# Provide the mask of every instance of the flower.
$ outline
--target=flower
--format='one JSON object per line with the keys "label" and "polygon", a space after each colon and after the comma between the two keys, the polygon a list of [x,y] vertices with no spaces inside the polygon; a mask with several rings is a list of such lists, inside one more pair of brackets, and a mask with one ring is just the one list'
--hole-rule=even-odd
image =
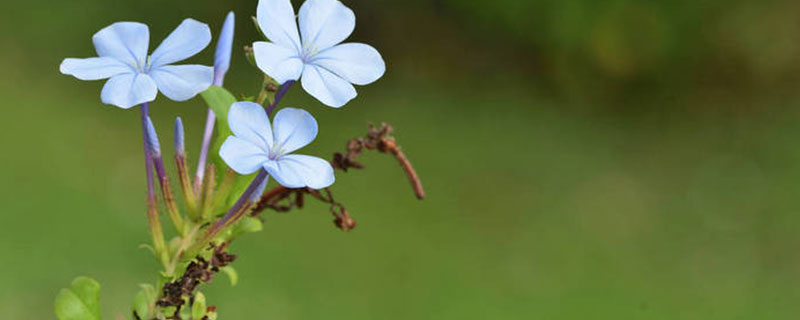
{"label": "flower", "polygon": [[281,84],[291,80],[297,80],[302,77],[302,86],[306,91],[324,104],[336,108],[340,107],[358,95],[352,84],[364,85],[374,82],[385,73],[385,63],[377,50],[369,45],[358,43],[341,43],[351,34],[355,26],[355,14],[338,0],[308,0],[301,6],[298,17],[299,25],[299,34],[294,12],[289,0],[260,0],[257,9],[257,19],[259,27],[271,42],[254,42],[253,47],[256,63],[261,70]]}
{"label": "flower", "polygon": [[70,58],[64,59],[60,66],[60,71],[64,74],[71,75],[82,80],[97,80],[109,78],[101,91],[101,99],[104,103],[114,105],[126,109],[142,103],[154,101],[159,90],[170,99],[177,101],[188,100],[209,87],[213,78],[213,67],[198,65],[169,65],[173,63],[184,60],[198,53],[208,45],[211,39],[211,33],[207,25],[192,19],[186,19],[168,36],[150,56],[147,55],[149,43],[149,30],[146,24],[134,22],[117,22],[97,32],[92,38],[98,57],[80,59]]}
{"label": "flower", "polygon": [[317,190],[332,185],[335,180],[331,164],[319,157],[289,154],[305,146],[315,139],[318,131],[317,123],[313,116],[305,110],[293,108],[282,108],[274,117],[272,127],[264,109],[258,104],[251,102],[236,102],[231,107],[228,114],[228,125],[235,136],[229,136],[220,148],[220,155],[226,164],[239,174],[251,174],[263,168],[282,185],[288,188],[296,188],[309,187]]}

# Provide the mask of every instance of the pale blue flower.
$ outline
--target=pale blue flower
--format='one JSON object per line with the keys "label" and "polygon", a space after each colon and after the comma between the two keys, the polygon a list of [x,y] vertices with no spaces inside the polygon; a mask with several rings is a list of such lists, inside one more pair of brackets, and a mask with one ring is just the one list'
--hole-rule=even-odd
{"label": "pale blue flower", "polygon": [[312,156],[290,154],[315,140],[318,130],[317,123],[313,116],[303,109],[284,108],[276,113],[271,127],[267,114],[261,105],[251,102],[236,102],[231,107],[228,114],[228,124],[234,135],[227,138],[220,150],[220,155],[226,164],[239,174],[251,174],[263,168],[282,185],[288,188],[296,188],[309,187],[317,190],[332,185],[335,179],[332,167],[328,161]]}
{"label": "pale blue flower", "polygon": [[138,104],[154,101],[159,90],[170,99],[177,101],[188,100],[209,87],[213,78],[213,67],[198,65],[169,65],[193,56],[205,48],[211,40],[211,33],[207,25],[192,19],[186,19],[168,36],[150,56],[147,55],[149,44],[149,29],[145,24],[134,22],[117,22],[97,32],[92,38],[98,57],[80,59],[70,58],[64,59],[60,66],[60,71],[65,74],[72,75],[81,80],[97,80],[110,78],[103,87],[101,94],[101,102],[127,109]]}
{"label": "pale blue flower", "polygon": [[359,43],[341,43],[351,34],[355,26],[355,14],[338,0],[308,0],[301,6],[298,17],[299,29],[290,0],[260,0],[257,9],[257,19],[259,26],[270,42],[255,42],[253,46],[256,63],[261,70],[281,84],[302,78],[302,86],[307,92],[326,105],[339,108],[358,95],[353,85],[366,85],[379,79],[385,73],[385,63],[376,49],[368,45]]}

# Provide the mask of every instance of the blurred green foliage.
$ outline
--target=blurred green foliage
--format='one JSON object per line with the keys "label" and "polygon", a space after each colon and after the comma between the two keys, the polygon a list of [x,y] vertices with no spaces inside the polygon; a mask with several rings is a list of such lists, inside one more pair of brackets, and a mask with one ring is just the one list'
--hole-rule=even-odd
{"label": "blurred green foliage", "polygon": [[[240,283],[234,289],[221,277],[207,291],[208,304],[218,306],[220,319],[794,319],[800,312],[800,203],[796,194],[800,175],[800,94],[800,22],[798,1],[578,1],[345,0],[359,18],[353,40],[371,43],[383,53],[389,68],[383,80],[359,90],[359,97],[341,111],[327,108],[297,91],[289,92],[284,105],[304,107],[318,117],[321,135],[304,153],[323,155],[342,150],[346,140],[364,133],[368,122],[388,121],[396,127],[398,140],[419,171],[430,198],[417,202],[393,159],[377,154],[365,156],[366,170],[338,174],[334,191],[360,225],[347,235],[333,227],[323,205],[311,204],[300,212],[268,215],[262,233],[245,236],[233,246]],[[119,19],[149,23],[153,47],[186,16],[210,23],[216,34],[228,9],[238,13],[235,46],[240,47],[258,38],[247,17],[255,12],[256,1],[73,1],[8,1],[1,3],[0,36],[0,95],[4,113],[1,117],[0,250],[0,317],[10,319],[53,319],[51,304],[56,293],[78,274],[90,275],[103,285],[101,312],[108,318],[127,314],[140,282],[151,282],[157,267],[138,245],[147,240],[140,134],[135,110],[125,111],[99,103],[100,82],[86,83],[58,74],[61,58],[92,56],[91,34]],[[200,98],[179,105],[160,97],[152,106],[154,121],[161,135],[169,135],[175,115],[184,117],[190,156],[198,154],[205,108]],[[251,96],[259,89],[259,73],[236,54],[225,86],[235,93]],[[190,61],[211,64],[212,49]]]}

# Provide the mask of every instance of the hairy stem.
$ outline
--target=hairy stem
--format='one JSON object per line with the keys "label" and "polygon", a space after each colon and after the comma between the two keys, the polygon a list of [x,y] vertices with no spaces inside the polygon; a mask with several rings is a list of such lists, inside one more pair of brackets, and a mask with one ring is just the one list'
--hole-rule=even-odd
{"label": "hairy stem", "polygon": [[216,175],[216,167],[210,164],[209,164],[206,169],[205,181],[203,183],[204,188],[203,188],[200,200],[200,217],[204,219],[210,216],[214,208],[213,198],[214,199]]}
{"label": "hairy stem", "polygon": [[178,172],[178,176],[184,198],[184,202],[186,206],[188,215],[193,220],[198,220],[200,214],[197,206],[198,206],[197,198],[191,184],[186,163],[185,156],[180,154],[176,154],[175,159],[176,165]]}
{"label": "hairy stem", "polygon": [[156,256],[162,263],[166,263],[168,258],[161,224],[157,207],[157,201],[156,194],[154,189],[153,172],[150,149],[148,145],[147,130],[147,122],[149,111],[149,103],[145,103],[141,105],[141,117],[144,148],[144,153],[146,169],[147,191],[147,209],[148,223],[153,243],[153,247]]}
{"label": "hairy stem", "polygon": [[172,191],[170,185],[169,179],[166,174],[163,161],[160,155],[151,156],[158,176],[161,188],[163,200],[169,216],[172,222],[174,227],[180,236],[185,236],[187,232],[183,218],[179,210]]}

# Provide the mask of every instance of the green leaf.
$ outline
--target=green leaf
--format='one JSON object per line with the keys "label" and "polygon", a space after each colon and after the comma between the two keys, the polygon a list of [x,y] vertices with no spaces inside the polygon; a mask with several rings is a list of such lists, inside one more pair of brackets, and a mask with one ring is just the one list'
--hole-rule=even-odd
{"label": "green leaf", "polygon": [[55,300],[55,312],[58,319],[63,320],[101,320],[99,296],[100,285],[93,279],[86,277],[77,277],[71,284],[69,288],[61,289]]}
{"label": "green leaf", "polygon": [[154,311],[156,298],[156,292],[153,286],[148,284],[141,284],[141,289],[136,295],[134,299],[133,307],[133,311],[142,319],[148,319],[152,318],[152,312]]}
{"label": "green leaf", "polygon": [[203,293],[199,292],[195,295],[193,306],[192,304],[192,319],[202,319],[206,314],[207,309],[206,306],[206,299]]}
{"label": "green leaf", "polygon": [[[186,307],[182,308],[181,307],[179,314],[180,314],[180,318],[178,319],[189,319],[191,316],[192,311],[190,308]],[[185,306],[189,306],[189,299],[188,297],[184,297],[183,299],[184,303]]]}
{"label": "green leaf", "polygon": [[241,235],[248,233],[258,232],[263,230],[263,225],[262,221],[257,218],[253,217],[245,217],[239,222],[235,225],[233,229],[231,234],[231,238],[235,238]]}
{"label": "green leaf", "polygon": [[231,285],[231,286],[235,286],[238,282],[238,274],[236,270],[231,266],[227,266],[220,268],[220,272],[221,271],[227,275],[230,281]]}

